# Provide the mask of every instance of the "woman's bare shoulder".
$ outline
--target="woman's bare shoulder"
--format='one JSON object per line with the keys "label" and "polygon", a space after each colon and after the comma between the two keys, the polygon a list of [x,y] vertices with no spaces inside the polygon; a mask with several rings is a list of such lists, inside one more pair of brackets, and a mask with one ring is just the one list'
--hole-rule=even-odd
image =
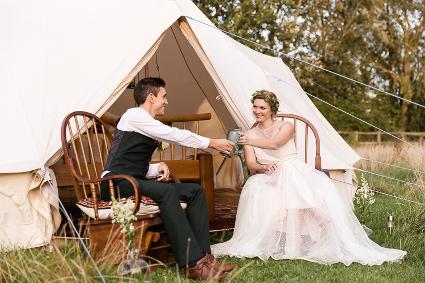
{"label": "woman's bare shoulder", "polygon": [[294,128],[294,126],[293,122],[289,121],[286,121],[280,120],[276,122],[280,123],[278,124],[280,129],[291,130],[295,129]]}

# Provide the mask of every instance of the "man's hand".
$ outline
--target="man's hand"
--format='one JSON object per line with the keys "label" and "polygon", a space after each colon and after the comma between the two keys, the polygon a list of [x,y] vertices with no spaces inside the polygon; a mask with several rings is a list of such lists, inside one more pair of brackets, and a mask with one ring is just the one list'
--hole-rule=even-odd
{"label": "man's hand", "polygon": [[228,154],[232,151],[235,145],[233,142],[226,139],[210,139],[209,147],[221,152]]}
{"label": "man's hand", "polygon": [[159,166],[158,169],[158,171],[163,175],[156,180],[158,181],[168,181],[170,173],[170,172],[169,168],[167,164],[162,162]]}

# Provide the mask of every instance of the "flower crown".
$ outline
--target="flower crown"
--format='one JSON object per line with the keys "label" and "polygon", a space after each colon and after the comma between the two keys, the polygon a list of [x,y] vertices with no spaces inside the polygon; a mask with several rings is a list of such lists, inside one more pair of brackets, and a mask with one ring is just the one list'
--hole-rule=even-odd
{"label": "flower crown", "polygon": [[269,104],[273,113],[275,114],[278,112],[279,106],[279,101],[275,94],[271,92],[262,90],[260,91],[255,91],[252,95],[251,103],[254,103],[254,100],[259,96],[263,96],[265,97],[260,99],[264,99],[265,102]]}

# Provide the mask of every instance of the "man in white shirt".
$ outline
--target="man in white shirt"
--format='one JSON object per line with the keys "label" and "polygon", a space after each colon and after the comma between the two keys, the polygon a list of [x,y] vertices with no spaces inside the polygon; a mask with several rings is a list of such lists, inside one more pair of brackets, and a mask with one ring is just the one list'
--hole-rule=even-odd
{"label": "man in white shirt", "polygon": [[[149,164],[152,154],[161,142],[173,143],[188,147],[201,148],[212,148],[228,154],[234,148],[234,143],[225,139],[212,139],[197,135],[189,131],[167,126],[153,118],[159,114],[164,114],[165,107],[168,103],[165,82],[159,78],[145,78],[139,82],[134,91],[134,97],[138,107],[129,109],[123,115],[118,123],[106,166],[104,175],[126,174],[135,177],[139,184],[140,193],[149,197],[158,203],[161,217],[170,240],[173,251],[180,267],[184,267],[188,263],[189,267],[186,272],[188,278],[206,280],[220,280],[226,277],[224,272],[232,270],[235,266],[230,264],[220,264],[210,253],[208,214],[204,191],[197,183],[166,183],[154,182],[148,179],[158,176],[157,181],[168,180],[170,172],[168,167],[165,163]],[[127,197],[133,194],[128,182],[124,180],[115,184],[119,189],[121,197]],[[106,200],[110,199],[109,191],[105,185],[102,189],[102,198]],[[180,200],[187,203],[186,216],[180,205]]]}

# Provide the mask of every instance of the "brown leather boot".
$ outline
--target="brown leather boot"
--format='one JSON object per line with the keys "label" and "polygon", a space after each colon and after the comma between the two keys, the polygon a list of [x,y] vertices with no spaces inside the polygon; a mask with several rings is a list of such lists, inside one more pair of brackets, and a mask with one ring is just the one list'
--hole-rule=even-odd
{"label": "brown leather boot", "polygon": [[228,272],[231,271],[236,268],[236,265],[231,263],[225,264],[219,262],[213,255],[209,254],[207,254],[208,259],[213,268],[218,271]]}
{"label": "brown leather boot", "polygon": [[191,279],[198,280],[212,280],[221,281],[225,279],[227,275],[213,268],[208,258],[208,256],[204,256],[204,257],[197,261],[196,265],[192,267],[186,269],[186,276]]}

